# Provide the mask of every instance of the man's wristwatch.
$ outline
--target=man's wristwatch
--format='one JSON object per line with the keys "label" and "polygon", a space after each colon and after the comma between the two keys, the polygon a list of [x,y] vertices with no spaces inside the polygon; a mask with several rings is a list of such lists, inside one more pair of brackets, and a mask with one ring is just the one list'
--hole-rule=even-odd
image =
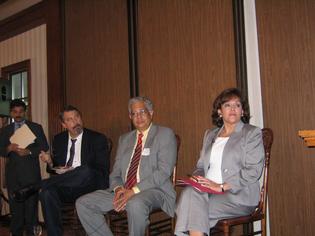
{"label": "man's wristwatch", "polygon": [[224,184],[220,184],[221,192],[225,192],[224,188]]}

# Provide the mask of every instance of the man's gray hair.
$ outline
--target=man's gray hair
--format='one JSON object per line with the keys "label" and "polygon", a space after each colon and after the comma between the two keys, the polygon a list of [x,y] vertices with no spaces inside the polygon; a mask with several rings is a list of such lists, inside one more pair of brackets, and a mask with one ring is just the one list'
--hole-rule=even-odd
{"label": "man's gray hair", "polygon": [[131,98],[128,103],[128,110],[130,114],[131,112],[131,108],[132,104],[136,103],[137,102],[144,102],[146,109],[150,112],[154,111],[153,110],[153,104],[151,100],[145,97],[140,96],[136,96],[138,97]]}

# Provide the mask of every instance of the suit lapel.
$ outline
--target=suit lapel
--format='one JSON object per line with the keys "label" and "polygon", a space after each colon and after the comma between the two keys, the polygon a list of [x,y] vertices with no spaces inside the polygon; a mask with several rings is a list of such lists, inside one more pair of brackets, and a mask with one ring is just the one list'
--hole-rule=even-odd
{"label": "suit lapel", "polygon": [[[152,152],[152,149],[154,144],[155,138],[158,132],[158,126],[152,124],[149,131],[145,144],[144,143],[144,148],[147,148],[145,149],[150,150],[149,152]],[[148,151],[146,155],[147,156],[141,156],[140,163],[139,162],[140,167],[139,171],[140,181],[143,177],[142,174],[146,173],[142,170],[144,170],[149,167],[150,163],[151,163],[149,159],[149,161],[144,161],[144,159],[153,158],[153,156],[151,155],[147,155],[148,154]]]}
{"label": "suit lapel", "polygon": [[240,143],[240,141],[242,137],[242,132],[241,132],[244,125],[244,123],[240,121],[236,126],[236,127],[234,131],[230,136],[224,148],[222,155],[222,162],[221,166],[223,169],[226,165],[226,163],[231,163],[231,158],[233,158],[234,154],[235,151],[233,147],[237,144],[235,143]]}
{"label": "suit lapel", "polygon": [[64,132],[63,137],[60,141],[62,141],[57,145],[60,145],[60,150],[62,150],[61,157],[63,157],[62,160],[63,158],[62,163],[63,161],[62,165],[65,165],[66,164],[67,156],[68,139],[68,132]]}
{"label": "suit lapel", "polygon": [[207,138],[205,150],[204,154],[205,158],[205,162],[203,163],[205,163],[204,170],[206,174],[209,166],[210,160],[210,156],[213,144],[214,143],[216,138],[219,133],[219,131],[222,129],[218,129],[215,131],[210,133],[210,134]]}
{"label": "suit lapel", "polygon": [[33,125],[30,121],[26,120],[25,119],[25,123],[33,133],[36,137],[37,139],[38,134],[35,129]]}
{"label": "suit lapel", "polygon": [[14,123],[13,123],[9,125],[8,130],[8,137],[10,138],[14,133],[14,127],[15,127]]}
{"label": "suit lapel", "polygon": [[83,131],[83,132],[81,144],[81,165],[83,165],[87,164],[87,160],[86,156],[87,158],[88,146],[88,134],[85,128]]}
{"label": "suit lapel", "polygon": [[124,154],[125,152],[124,157],[122,160],[121,166],[122,170],[122,177],[125,182],[126,172],[128,167],[132,156],[133,150],[136,140],[136,130],[132,130],[128,138],[126,140],[126,144]]}
{"label": "suit lapel", "polygon": [[130,136],[130,138],[127,144],[127,150],[126,155],[129,157],[125,159],[129,160],[128,161],[128,164],[126,165],[128,165],[132,156],[133,150],[137,141],[137,133],[135,129]]}
{"label": "suit lapel", "polygon": [[146,142],[144,146],[144,148],[148,148],[151,147],[154,140],[154,138],[156,135],[158,129],[157,126],[152,124],[151,128],[150,129],[147,137]]}

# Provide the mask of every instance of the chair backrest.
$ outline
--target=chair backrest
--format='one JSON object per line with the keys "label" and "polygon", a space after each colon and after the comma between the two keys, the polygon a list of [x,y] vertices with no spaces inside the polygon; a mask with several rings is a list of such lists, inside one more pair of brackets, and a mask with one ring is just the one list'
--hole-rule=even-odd
{"label": "chair backrest", "polygon": [[174,167],[173,172],[171,177],[174,188],[176,184],[177,169],[177,165],[178,157],[179,149],[181,144],[181,140],[179,135],[175,134],[177,145],[177,153],[176,162]]}
{"label": "chair backrest", "polygon": [[107,138],[107,143],[109,156],[111,153],[113,145],[113,141],[109,138]]}
{"label": "chair backrest", "polygon": [[253,214],[253,215],[262,214],[266,215],[266,207],[268,188],[268,177],[269,173],[270,157],[271,149],[273,141],[273,131],[269,128],[263,128],[262,130],[263,146],[264,144],[265,158],[263,172],[263,184],[260,193],[260,201],[258,206]]}

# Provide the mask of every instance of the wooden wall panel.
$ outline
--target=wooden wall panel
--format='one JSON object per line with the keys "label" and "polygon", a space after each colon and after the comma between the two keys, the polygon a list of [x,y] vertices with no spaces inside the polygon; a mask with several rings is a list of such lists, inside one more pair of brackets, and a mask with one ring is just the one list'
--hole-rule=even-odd
{"label": "wooden wall panel", "polygon": [[274,130],[274,144],[272,149],[271,174],[269,194],[270,223],[271,235],[314,235],[315,203],[314,199],[315,193],[315,149],[306,148],[296,132],[301,129],[315,129],[315,121],[314,117],[315,111],[315,79],[315,30],[314,26],[315,18],[315,2],[307,0],[266,0],[262,1],[256,1],[261,72],[264,118],[264,124]]}
{"label": "wooden wall panel", "polygon": [[182,141],[178,165],[179,175],[184,175],[192,171],[195,166],[201,148],[204,131],[212,126],[210,117],[213,100],[222,89],[229,87],[236,86],[234,50],[232,0],[156,0],[152,1],[144,0],[138,0],[138,31],[139,79],[139,87],[140,95],[145,95],[151,98],[155,105],[155,115],[154,119],[156,123],[170,127],[181,137]]}
{"label": "wooden wall panel", "polygon": [[129,130],[129,123],[127,104],[129,97],[128,43],[127,6],[126,1],[122,0],[94,1],[74,0],[65,0],[66,68],[66,103],[76,105],[83,113],[83,117],[85,126],[107,134],[116,144],[119,135]]}

